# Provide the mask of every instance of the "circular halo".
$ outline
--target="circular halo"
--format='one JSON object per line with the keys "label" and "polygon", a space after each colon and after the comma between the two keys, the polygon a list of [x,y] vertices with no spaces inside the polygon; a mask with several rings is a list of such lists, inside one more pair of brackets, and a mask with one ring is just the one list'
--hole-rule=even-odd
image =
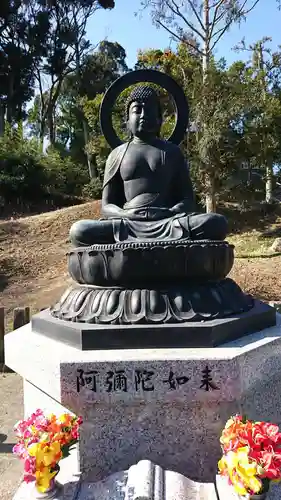
{"label": "circular halo", "polygon": [[166,74],[155,70],[146,69],[142,69],[127,73],[116,80],[107,90],[103,98],[100,109],[100,124],[102,132],[109,145],[113,149],[122,144],[123,142],[115,132],[112,121],[112,113],[113,107],[118,97],[125,89],[134,84],[142,82],[154,83],[158,85],[168,92],[172,98],[176,112],[176,123],[173,131],[168,140],[174,144],[179,145],[183,139],[188,126],[189,114],[189,109],[186,97],[181,87],[177,84],[175,80]]}

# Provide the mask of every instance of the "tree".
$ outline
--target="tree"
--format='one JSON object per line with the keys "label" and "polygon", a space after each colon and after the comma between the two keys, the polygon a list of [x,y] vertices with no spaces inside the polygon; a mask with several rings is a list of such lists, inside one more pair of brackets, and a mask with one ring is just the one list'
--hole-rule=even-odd
{"label": "tree", "polygon": [[[89,142],[91,142],[90,135],[100,135],[99,127],[94,128],[88,122],[87,116],[85,114],[85,109],[88,109],[88,102],[93,102],[97,95],[102,94],[114,80],[123,73],[128,70],[126,63],[126,52],[119,44],[107,41],[102,41],[94,52],[85,56],[82,61],[78,73],[76,69],[65,78],[62,86],[60,95],[57,102],[57,109],[55,118],[56,126],[57,143],[59,142],[63,148],[67,148],[75,159],[81,162],[87,161],[90,178],[97,176],[98,172],[95,160],[96,156],[91,148],[86,147]],[[97,111],[97,121],[98,119],[98,109]]]}
{"label": "tree", "polygon": [[[152,11],[152,18],[156,26],[164,28],[171,36],[173,39],[184,43],[200,55],[202,66],[202,80],[205,91],[203,96],[204,102],[202,107],[207,108],[207,97],[208,77],[214,49],[223,36],[233,23],[239,22],[247,16],[254,8],[260,0],[159,0],[143,0],[144,7],[149,7]],[[216,207],[215,197],[214,174],[214,168],[209,162],[209,151],[205,148],[206,156],[201,155],[201,170],[204,171],[206,191],[206,212],[215,211]],[[200,127],[201,134],[208,133],[203,115]]]}
{"label": "tree", "polygon": [[[89,128],[87,120],[83,112],[83,106],[81,106],[81,98],[87,96],[88,99],[93,99],[99,93],[103,91],[121,74],[128,70],[126,62],[126,53],[123,47],[117,43],[113,43],[105,40],[99,44],[99,50],[94,54],[86,58],[82,66],[78,63],[74,77],[76,80],[76,88],[74,87],[76,95],[76,104],[77,110],[80,114],[83,128],[84,142],[84,148],[89,143]],[[93,161],[93,157],[89,148],[85,148],[87,160],[90,178],[97,177],[97,172]]]}
{"label": "tree", "polygon": [[[241,168],[247,160],[252,162],[256,161],[257,149],[253,137],[249,133],[249,124],[253,116],[257,117],[257,107],[260,91],[254,83],[253,70],[244,63],[239,61],[228,68],[223,60],[216,62],[211,59],[208,77],[208,86],[203,84],[202,79],[200,58],[185,43],[180,43],[175,51],[168,49],[163,51],[157,50],[140,51],[138,55],[137,67],[153,68],[171,75],[184,90],[190,105],[190,128],[186,144],[181,145],[189,161],[193,180],[196,185],[196,191],[202,200],[206,192],[205,173],[200,166],[207,155],[208,161],[213,168],[213,183],[216,195],[216,200],[231,198],[232,187],[237,185],[242,193],[242,180],[245,176]],[[164,123],[165,134],[169,136],[172,126],[170,116],[172,111],[169,109],[168,121]],[[205,133],[201,134],[200,125],[204,120],[205,126]],[[208,106],[203,105],[207,99]],[[246,178],[244,193],[247,186]]]}
{"label": "tree", "polygon": [[0,135],[4,135],[4,129],[5,119],[11,126],[14,121],[18,121],[25,117],[24,108],[26,103],[30,100],[33,95],[34,89],[34,69],[35,65],[43,54],[46,33],[48,29],[48,24],[45,16],[40,16],[37,11],[35,16],[30,17],[30,9],[31,5],[35,6],[36,1],[32,0],[28,3],[17,0],[6,0],[1,2],[0,11],[0,59],[1,71],[0,94]]}
{"label": "tree", "polygon": [[[116,42],[111,42],[106,40],[101,42],[93,52],[84,56],[79,67],[79,74],[76,68],[66,76],[62,84],[59,96],[55,107],[54,122],[56,133],[55,145],[62,155],[70,154],[75,162],[87,163],[90,178],[99,175],[100,170],[96,162],[98,155],[95,148],[88,147],[89,144],[93,145],[92,135],[99,141],[101,132],[99,126],[99,110],[94,103],[96,97],[103,94],[106,89],[122,74],[128,70],[126,62],[126,53],[123,47]],[[30,110],[28,116],[30,136],[40,137],[41,112],[41,97],[36,95],[33,106]],[[93,126],[93,115],[95,115],[95,126]],[[48,134],[48,122],[45,130]],[[48,92],[43,98],[48,99]],[[88,124],[88,111],[90,120]]]}
{"label": "tree", "polygon": [[[41,103],[40,108],[41,118],[40,136],[42,143],[48,128],[49,139],[50,143],[54,145],[56,138],[56,133],[54,119],[56,104],[61,91],[62,85],[67,75],[76,70],[79,75],[82,58],[88,53],[91,44],[85,39],[86,25],[89,18],[98,8],[114,8],[114,0],[73,0],[70,2],[67,0],[50,0],[47,2],[40,2],[42,12],[47,13],[49,18],[49,29],[46,44],[46,48],[45,57],[38,61],[35,67],[35,76],[39,88]],[[33,16],[36,16],[36,9],[33,9]],[[47,79],[47,86],[45,83]]]}
{"label": "tree", "polygon": [[265,203],[272,203],[273,199],[273,167],[275,162],[280,160],[281,108],[281,52],[273,52],[267,44],[272,40],[268,37],[265,37],[252,45],[246,46],[244,39],[236,48],[237,51],[248,51],[251,55],[250,66],[252,70],[253,85],[256,88],[254,104],[255,111],[247,122],[248,130],[251,130],[251,136],[255,149],[255,157],[256,163],[261,172],[261,174],[265,179]]}

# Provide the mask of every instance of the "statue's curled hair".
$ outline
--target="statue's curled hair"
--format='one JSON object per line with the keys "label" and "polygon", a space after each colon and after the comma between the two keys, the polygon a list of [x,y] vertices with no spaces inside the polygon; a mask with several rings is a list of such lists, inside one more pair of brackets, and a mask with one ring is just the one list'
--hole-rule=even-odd
{"label": "statue's curled hair", "polygon": [[126,101],[125,112],[126,110],[126,120],[129,116],[129,109],[132,102],[149,102],[156,103],[159,111],[159,115],[162,119],[162,113],[159,94],[152,86],[146,85],[142,85],[140,86],[136,86],[130,94]]}

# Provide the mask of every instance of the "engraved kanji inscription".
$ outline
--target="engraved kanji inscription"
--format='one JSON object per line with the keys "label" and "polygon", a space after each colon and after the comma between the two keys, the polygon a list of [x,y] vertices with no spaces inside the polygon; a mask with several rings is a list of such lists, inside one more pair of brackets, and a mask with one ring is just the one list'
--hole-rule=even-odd
{"label": "engraved kanji inscription", "polygon": [[204,389],[206,391],[214,390],[218,390],[219,389],[213,381],[213,379],[211,375],[212,370],[207,366],[202,370],[202,378],[201,382],[200,389]]}
{"label": "engraved kanji inscription", "polygon": [[86,387],[90,389],[91,391],[96,392],[97,392],[97,380],[98,372],[94,370],[90,371],[85,371],[82,369],[78,369],[77,372],[78,374],[76,379],[77,391],[79,393],[82,387]]}
{"label": "engraved kanji inscription", "polygon": [[171,370],[170,370],[168,379],[164,380],[163,379],[163,383],[168,384],[170,390],[176,390],[182,385],[186,384],[190,379],[190,378],[184,375],[182,376],[175,376],[174,372]]}
{"label": "engraved kanji inscription", "polygon": [[140,389],[144,391],[145,392],[150,391],[154,391],[154,385],[152,381],[153,375],[154,377],[154,373],[153,371],[145,370],[135,370],[135,388],[137,392]]}
{"label": "engraved kanji inscription", "polygon": [[106,391],[109,392],[127,392],[128,388],[127,378],[126,374],[124,370],[117,370],[115,371],[109,371],[107,372],[106,381]]}

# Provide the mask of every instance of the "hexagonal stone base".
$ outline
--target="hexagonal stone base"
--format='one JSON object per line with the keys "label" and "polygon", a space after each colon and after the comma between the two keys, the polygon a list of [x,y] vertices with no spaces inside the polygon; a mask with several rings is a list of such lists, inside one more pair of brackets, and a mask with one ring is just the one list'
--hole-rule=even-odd
{"label": "hexagonal stone base", "polygon": [[50,310],[46,310],[32,317],[32,328],[35,332],[83,350],[100,349],[120,349],[162,347],[213,347],[218,346],[225,342],[230,341],[251,333],[276,325],[276,313],[275,309],[259,301],[254,301],[254,307],[245,313],[235,314],[230,317],[203,321],[169,324],[106,325],[68,321],[55,318],[51,315]]}
{"label": "hexagonal stone base", "polygon": [[25,413],[29,414],[38,407],[47,412],[61,413],[65,409],[83,417],[79,447],[79,458],[83,481],[89,482],[101,480],[110,474],[127,469],[134,463],[146,458],[162,467],[185,475],[195,481],[210,481],[214,480],[220,453],[219,437],[228,418],[235,413],[246,414],[250,419],[270,421],[281,425],[281,337],[280,332],[281,316],[277,315],[278,325],[216,348],[164,349],[127,349],[82,351],[58,341],[36,333],[27,325],[5,336],[6,364],[25,379],[24,387]]}

